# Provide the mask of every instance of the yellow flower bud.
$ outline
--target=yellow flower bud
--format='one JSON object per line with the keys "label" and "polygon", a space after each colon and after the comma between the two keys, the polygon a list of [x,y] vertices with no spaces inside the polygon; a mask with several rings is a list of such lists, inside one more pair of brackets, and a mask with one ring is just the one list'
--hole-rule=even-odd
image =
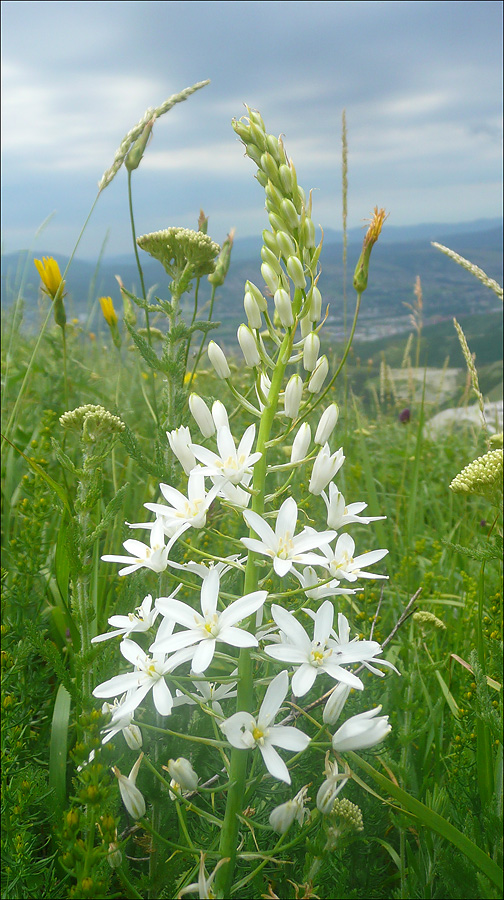
{"label": "yellow flower bud", "polygon": [[387,216],[383,208],[379,210],[375,207],[374,214],[364,239],[362,251],[354,273],[353,285],[358,294],[362,294],[367,287],[368,280],[369,264],[371,251],[380,234],[385,220]]}

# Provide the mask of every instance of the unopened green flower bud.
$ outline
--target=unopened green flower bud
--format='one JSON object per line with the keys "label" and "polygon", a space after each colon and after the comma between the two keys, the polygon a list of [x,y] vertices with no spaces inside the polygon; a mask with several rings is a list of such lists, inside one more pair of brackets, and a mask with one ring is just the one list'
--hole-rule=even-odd
{"label": "unopened green flower bud", "polygon": [[266,137],[267,148],[270,154],[271,154],[278,164],[283,164],[285,161],[285,152],[281,143],[278,138],[271,134],[268,134]]}
{"label": "unopened green flower bud", "polygon": [[266,136],[264,130],[255,123],[251,121],[249,128],[250,134],[252,140],[259,148],[262,152],[266,150],[267,146]]}
{"label": "unopened green flower bud", "polygon": [[212,285],[221,286],[224,282],[229,268],[231,257],[231,252],[234,240],[235,229],[232,228],[222,246],[221,251],[217,259],[214,272],[208,275],[208,280]]}
{"label": "unopened green flower bud", "polygon": [[303,352],[303,365],[305,370],[311,372],[314,370],[317,363],[319,350],[320,350],[320,338],[316,332],[310,332],[304,341]]}
{"label": "unopened green flower bud", "polygon": [[279,168],[279,174],[282,187],[285,193],[291,193],[293,188],[293,184],[294,184],[291,170],[289,166],[284,163]]}
{"label": "unopened green flower bud", "polygon": [[241,120],[232,119],[232,126],[235,132],[241,140],[245,143],[249,142],[251,134],[250,128],[251,127]]}
{"label": "unopened green flower bud", "polygon": [[149,140],[151,136],[152,130],[156,117],[153,117],[144,127],[142,133],[132,146],[124,161],[125,166],[130,172],[137,169],[142,159]]}
{"label": "unopened green flower bud", "polygon": [[278,168],[277,164],[271,154],[265,151],[261,156],[260,161],[260,168],[266,173],[273,183],[277,183],[279,181]]}
{"label": "unopened green flower bud", "polygon": [[301,234],[303,243],[306,248],[314,248],[316,243],[315,238],[315,227],[313,222],[311,218],[306,217],[302,224],[302,229]]}
{"label": "unopened green flower bud", "polygon": [[261,257],[264,263],[268,264],[274,272],[280,275],[282,271],[279,261],[276,255],[267,247],[263,246],[261,249]]}
{"label": "unopened green flower bud", "polygon": [[269,181],[269,179],[266,173],[264,172],[259,168],[257,171],[255,176],[259,183],[263,188],[265,188]]}
{"label": "unopened green flower bud", "polygon": [[276,238],[276,235],[271,232],[267,229],[264,229],[262,233],[263,243],[271,252],[278,256],[279,251]]}
{"label": "unopened green flower bud", "polygon": [[283,198],[282,194],[269,178],[265,188],[265,192],[267,200],[267,207],[270,211],[274,212],[280,209]]}
{"label": "unopened green flower bud", "polygon": [[291,200],[284,198],[281,203],[281,214],[282,216],[288,224],[290,230],[296,230],[299,226],[299,218],[294,205]]}
{"label": "unopened green flower bud", "polygon": [[290,236],[285,231],[281,231],[276,233],[276,240],[279,250],[284,258],[286,259],[296,253],[296,248],[294,242]]}
{"label": "unopened green flower bud", "polygon": [[257,164],[258,168],[262,168],[261,163],[261,159],[262,155],[260,149],[255,144],[251,143],[246,143],[246,154]]}
{"label": "unopened green flower bud", "polygon": [[276,212],[268,211],[268,217],[270,224],[272,228],[275,233],[279,231],[285,231],[285,229],[289,227],[287,222],[280,216]]}
{"label": "unopened green flower bud", "polygon": [[364,239],[362,251],[354,273],[353,284],[354,288],[358,294],[362,294],[366,290],[368,282],[369,266],[371,251],[381,232],[386,216],[385,210],[375,207],[374,214]]}
{"label": "unopened green flower bud", "polygon": [[266,132],[265,124],[259,111],[247,107],[247,111],[250,121],[250,125],[255,124],[264,132]]}
{"label": "unopened green flower bud", "polygon": [[203,232],[201,233],[207,234],[208,228],[208,217],[205,216],[203,209],[200,209],[198,220],[198,231]]}
{"label": "unopened green flower bud", "polygon": [[303,266],[298,257],[294,256],[290,256],[287,260],[286,269],[296,288],[304,289],[306,285],[306,281]]}

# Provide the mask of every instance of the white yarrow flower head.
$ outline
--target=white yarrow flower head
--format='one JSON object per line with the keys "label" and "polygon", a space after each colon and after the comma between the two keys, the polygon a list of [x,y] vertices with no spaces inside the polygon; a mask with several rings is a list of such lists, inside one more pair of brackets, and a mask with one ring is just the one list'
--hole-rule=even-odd
{"label": "white yarrow flower head", "polygon": [[297,821],[301,826],[308,812],[304,805],[309,786],[304,786],[296,795],[294,798],[274,808],[269,817],[269,822],[274,831],[280,834],[284,834],[290,827],[294,821]]}
{"label": "white yarrow flower head", "polygon": [[117,778],[122,799],[125,806],[129,814],[136,820],[140,819],[145,815],[146,809],[145,801],[140,791],[136,786],[136,780],[142,759],[144,754],[142,752],[132,768],[128,777],[124,776],[116,766],[111,769]]}
{"label": "white yarrow flower head", "polygon": [[363,690],[363,683],[357,676],[342,667],[345,663],[352,663],[353,659],[347,659],[335,649],[334,644],[330,639],[333,630],[334,608],[331,600],[326,600],[313,615],[314,623],[314,635],[312,640],[293,614],[274,604],[271,608],[271,614],[281,633],[282,642],[267,646],[263,649],[272,658],[298,666],[292,680],[291,688],[294,694],[299,697],[307,693],[313,685],[317,676],[323,673],[358,690]]}
{"label": "white yarrow flower head", "polygon": [[321,494],[327,509],[327,521],[328,527],[333,528],[338,531],[344,526],[355,523],[368,524],[375,521],[381,520],[387,518],[384,516],[370,517],[358,515],[367,508],[367,504],[362,502],[353,503],[346,505],[344,497],[334,482],[329,485],[329,499],[324,490]]}
{"label": "white yarrow flower head", "polygon": [[331,455],[328,442],[327,442],[319,452],[314,462],[308,490],[315,495],[320,495],[324,489],[335,476],[343,464],[345,459],[342,448]]}
{"label": "white yarrow flower head", "polygon": [[347,719],[334,735],[332,739],[332,746],[335,751],[340,752],[367,749],[379,743],[387,736],[391,729],[387,716],[378,717],[378,713],[382,710],[382,705],[364,712]]}
{"label": "white yarrow flower head", "polygon": [[258,610],[266,600],[267,591],[255,591],[232,602],[221,614],[217,609],[220,584],[219,571],[215,568],[209,571],[202,584],[201,593],[201,614],[181,601],[170,598],[159,598],[156,602],[156,606],[167,619],[181,625],[184,630],[157,639],[151,647],[151,651],[167,653],[184,650],[192,660],[192,669],[194,673],[199,674],[205,671],[212,661],[217,641],[236,647],[247,647],[258,646],[258,641],[252,634],[236,626],[239,621],[246,619]]}
{"label": "white yarrow flower head", "polygon": [[119,570],[119,576],[124,576],[133,572],[140,568],[145,567],[157,573],[163,572],[167,566],[168,554],[173,543],[164,544],[165,533],[162,521],[158,518],[150,530],[150,545],[148,546],[137,540],[129,539],[124,542],[123,546],[130,555],[129,557],[112,555],[105,555],[100,558],[105,561],[124,563],[130,564]]}
{"label": "white yarrow flower head", "polygon": [[271,557],[275,572],[281,577],[287,574],[295,564],[324,564],[324,559],[310,550],[332,540],[336,536],[336,532],[330,531],[318,533],[311,529],[304,528],[298,535],[294,534],[297,522],[298,510],[295,500],[291,496],[283,503],[278,512],[274,532],[266,521],[258,514],[252,511],[244,510],[243,515],[248,526],[258,535],[261,540],[245,537],[241,538],[242,543],[249,549],[261,555]]}
{"label": "white yarrow flower head", "polygon": [[250,749],[258,747],[268,770],[273,777],[290,784],[291,779],[286,765],[274,748],[278,747],[295,752],[302,752],[308,745],[310,738],[298,729],[291,726],[272,725],[288,691],[289,683],[287,671],[282,671],[270,683],[256,719],[247,711],[239,711],[219,725],[230,744],[239,749]]}
{"label": "white yarrow flower head", "polygon": [[329,751],[325,759],[325,769],[326,779],[320,787],[317,793],[316,803],[317,807],[322,814],[327,815],[332,811],[335,799],[346,784],[349,776],[345,773],[339,773],[337,763],[329,761]]}
{"label": "white yarrow flower head", "polygon": [[[147,631],[152,627],[159,612],[156,608],[152,608],[152,597],[150,594],[145,597],[140,606],[135,611],[135,613],[130,613],[126,616],[118,615],[113,616],[108,619],[108,623],[117,630],[98,635],[91,639],[91,643],[96,643],[104,641],[117,636],[127,637],[132,633],[142,633]],[[181,584],[176,590],[180,590]]]}

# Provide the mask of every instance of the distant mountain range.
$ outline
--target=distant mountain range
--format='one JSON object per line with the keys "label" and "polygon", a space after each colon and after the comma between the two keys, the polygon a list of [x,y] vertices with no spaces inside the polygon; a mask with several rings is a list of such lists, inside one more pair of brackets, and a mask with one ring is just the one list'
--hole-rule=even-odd
{"label": "distant mountain range", "polygon": [[[372,255],[369,285],[364,296],[356,339],[367,340],[409,329],[409,312],[403,304],[412,302],[416,277],[421,276],[425,323],[432,323],[451,317],[502,309],[502,303],[470,274],[430,245],[432,240],[445,244],[483,269],[489,276],[502,283],[502,252],[503,228],[501,219],[483,219],[463,224],[426,224],[403,227],[386,225]],[[79,318],[95,331],[100,329],[101,316],[96,308],[98,296],[112,296],[118,311],[122,305],[115,275],[120,275],[126,287],[134,293],[139,290],[139,276],[131,254],[104,258],[99,265],[88,260],[74,259],[67,276],[68,314]],[[222,339],[229,343],[235,342],[236,327],[243,318],[243,288],[247,277],[263,288],[260,272],[261,237],[239,239],[235,242],[230,269],[224,286],[218,289],[214,317],[223,322]],[[39,279],[27,250],[4,255],[2,262],[1,302],[4,309],[12,304],[19,293],[24,299],[25,325],[35,327],[38,320]],[[322,272],[319,283],[325,304],[329,304],[326,337],[339,338],[342,329],[343,291],[342,233],[327,228],[321,258]],[[358,258],[364,229],[350,229],[348,235],[347,291],[349,316],[353,311],[352,273]],[[167,275],[156,261],[144,254],[142,261],[146,286],[157,285],[153,294],[167,296]],[[68,260],[53,251],[37,251],[37,257],[54,256],[63,270]],[[210,294],[202,284],[203,303]]]}

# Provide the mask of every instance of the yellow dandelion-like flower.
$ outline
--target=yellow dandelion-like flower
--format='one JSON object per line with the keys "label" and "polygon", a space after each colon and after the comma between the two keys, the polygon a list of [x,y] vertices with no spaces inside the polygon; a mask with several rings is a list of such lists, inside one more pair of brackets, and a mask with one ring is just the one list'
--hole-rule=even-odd
{"label": "yellow dandelion-like flower", "polygon": [[43,257],[43,261],[34,258],[34,262],[42,282],[42,290],[50,296],[54,300],[56,295],[60,290],[60,300],[64,295],[64,289],[65,283],[62,278],[59,266],[56,260],[51,257]]}
{"label": "yellow dandelion-like flower", "polygon": [[110,296],[106,297],[104,296],[99,298],[99,302],[101,307],[104,318],[108,325],[112,327],[112,326],[117,325],[118,317],[113,304],[112,298]]}

